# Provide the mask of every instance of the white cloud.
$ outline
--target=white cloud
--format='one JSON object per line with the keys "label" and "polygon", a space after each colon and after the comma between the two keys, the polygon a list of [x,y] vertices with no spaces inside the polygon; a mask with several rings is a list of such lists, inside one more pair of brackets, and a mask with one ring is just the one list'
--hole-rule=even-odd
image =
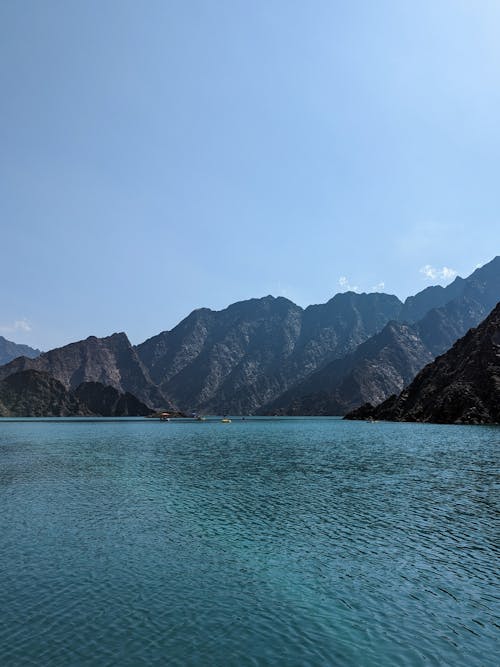
{"label": "white cloud", "polygon": [[378,283],[371,288],[373,292],[378,292],[384,290],[385,286],[385,282],[383,281],[382,281]]}
{"label": "white cloud", "polygon": [[451,268],[444,266],[441,268],[434,267],[431,265],[427,264],[420,269],[420,273],[427,279],[431,280],[435,280],[439,282],[449,281],[456,277],[458,273],[457,271]]}
{"label": "white cloud", "polygon": [[29,322],[26,318],[22,318],[9,325],[0,325],[0,331],[7,333],[13,333],[17,331],[30,332],[32,328]]}
{"label": "white cloud", "polygon": [[350,283],[347,277],[346,276],[342,276],[340,277],[339,278],[338,283],[341,289],[345,291],[351,291],[358,292],[360,291],[358,286],[352,285]]}

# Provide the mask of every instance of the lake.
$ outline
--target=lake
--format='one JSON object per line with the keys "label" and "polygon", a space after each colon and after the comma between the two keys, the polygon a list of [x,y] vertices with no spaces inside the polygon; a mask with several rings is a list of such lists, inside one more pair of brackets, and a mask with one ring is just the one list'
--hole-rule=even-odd
{"label": "lake", "polygon": [[500,427],[348,422],[333,418],[287,419],[163,423],[151,420],[0,420],[0,665],[70,665],[317,666],[395,667],[429,665],[497,667],[499,651],[499,474]]}

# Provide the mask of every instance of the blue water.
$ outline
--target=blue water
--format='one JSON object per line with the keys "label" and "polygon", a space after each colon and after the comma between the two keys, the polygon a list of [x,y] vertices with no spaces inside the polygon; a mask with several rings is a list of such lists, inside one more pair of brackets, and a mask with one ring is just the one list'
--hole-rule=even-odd
{"label": "blue water", "polygon": [[218,423],[162,423],[154,421],[0,421],[0,665],[88,665],[333,666],[491,666],[499,664],[499,616],[498,537],[500,428],[345,422],[333,419],[292,419]]}

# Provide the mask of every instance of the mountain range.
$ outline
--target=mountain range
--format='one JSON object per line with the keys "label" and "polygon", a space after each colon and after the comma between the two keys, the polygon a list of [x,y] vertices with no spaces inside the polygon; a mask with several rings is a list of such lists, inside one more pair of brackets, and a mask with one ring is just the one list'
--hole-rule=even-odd
{"label": "mountain range", "polygon": [[[343,414],[366,402],[377,404],[392,394],[400,392],[415,376],[417,372],[438,355],[445,351],[470,328],[476,326],[485,318],[500,299],[500,257],[478,269],[466,279],[458,278],[446,288],[432,287],[406,300],[396,320],[390,322],[378,333],[342,359],[331,362],[258,411],[263,414],[310,415],[314,414],[335,415]],[[423,312],[424,316],[416,322],[412,319]],[[425,313],[425,302],[431,306]]]}
{"label": "mountain range", "polygon": [[395,296],[381,293],[361,294],[349,292],[336,295],[326,303],[302,308],[285,298],[269,296],[235,303],[220,312],[204,308],[194,311],[170,331],[164,331],[134,347],[123,332],[103,338],[91,337],[33,357],[23,355],[0,367],[0,381],[22,371],[32,370],[48,374],[72,393],[83,383],[97,382],[123,393],[128,392],[151,408],[215,413],[252,414],[343,414],[366,402],[377,403],[402,390],[427,363],[446,350],[471,327],[476,326],[491,310],[500,298],[500,256],[465,278],[457,278],[447,287],[430,287],[402,302]]}

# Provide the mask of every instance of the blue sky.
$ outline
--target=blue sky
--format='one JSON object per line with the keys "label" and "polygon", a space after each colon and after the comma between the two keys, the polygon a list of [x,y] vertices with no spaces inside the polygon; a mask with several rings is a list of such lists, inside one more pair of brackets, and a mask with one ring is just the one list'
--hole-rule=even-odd
{"label": "blue sky", "polygon": [[73,340],[125,330],[134,343],[173,326],[195,307],[222,308],[234,301],[267,294],[284,295],[302,305],[327,301],[336,291],[381,289],[405,297],[434,282],[448,283],[455,273],[465,275],[500,252],[500,41],[500,4],[496,0],[260,1],[28,1],[4,0],[0,5],[0,218],[1,222],[0,335],[47,349]]}

